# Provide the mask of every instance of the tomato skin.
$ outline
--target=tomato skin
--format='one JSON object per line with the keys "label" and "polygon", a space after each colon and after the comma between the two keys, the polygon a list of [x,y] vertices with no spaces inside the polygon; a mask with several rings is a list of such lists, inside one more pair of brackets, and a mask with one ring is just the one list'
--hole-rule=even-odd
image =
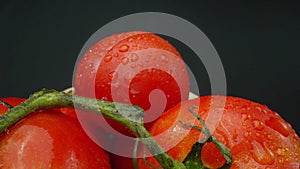
{"label": "tomato skin", "polygon": [[[0,160],[1,168],[75,168],[104,168],[102,169],[110,168],[109,155],[92,141],[89,138],[85,133],[76,119],[67,116],[56,109],[47,109],[34,112],[15,124],[5,132],[0,135]],[[14,106],[23,101],[25,99],[9,98],[5,98],[0,100],[2,100]],[[3,114],[7,108],[0,104],[0,114]]]}
{"label": "tomato skin", "polygon": [[[74,80],[75,94],[94,98],[117,102],[134,104],[139,106],[146,110],[145,117],[146,122],[151,123],[145,125],[150,126],[153,120],[166,110],[174,106],[179,102],[188,98],[189,88],[189,77],[183,61],[180,55],[172,45],[157,35],[147,32],[128,32],[110,36],[100,41],[90,48],[78,62]],[[129,135],[133,135],[130,131],[121,125],[113,121],[106,119],[112,127],[122,134]],[[159,93],[154,96],[156,98],[149,101],[149,94],[151,97],[151,91],[158,89],[164,94]],[[99,120],[98,124],[105,123]],[[110,131],[111,128],[103,127]],[[153,108],[160,107],[160,110]]]}
{"label": "tomato skin", "polygon": [[[264,105],[240,98],[227,96],[213,96],[215,98],[211,104],[212,96],[204,96],[190,101],[186,101],[179,104],[165,113],[155,122],[149,132],[154,136],[164,131],[165,133],[156,139],[161,146],[176,160],[183,161],[191,149],[194,143],[198,140],[201,133],[197,130],[193,129],[189,130],[177,121],[181,120],[186,123],[201,126],[200,122],[196,121],[194,124],[195,117],[188,111],[191,106],[200,105],[196,112],[206,121],[209,111],[216,111],[223,112],[221,120],[217,125],[215,130],[212,134],[221,142],[231,149],[232,153],[233,161],[231,168],[235,169],[244,168],[284,168],[299,169],[300,165],[300,161],[299,157],[300,151],[300,139],[290,125],[277,114]],[[215,158],[214,155],[218,153],[218,149],[210,147],[213,145],[209,144],[203,147],[201,154],[203,156],[202,161],[206,166],[216,166],[220,165],[219,161],[223,159],[219,157]],[[139,167],[144,169],[151,168],[140,159],[139,162]],[[146,159],[157,166],[160,166],[152,156]],[[226,99],[225,109],[217,103],[224,98]],[[185,112],[179,114],[180,106]],[[178,144],[173,143],[180,140]],[[171,147],[168,145],[176,145]],[[209,127],[209,122],[206,122]]]}

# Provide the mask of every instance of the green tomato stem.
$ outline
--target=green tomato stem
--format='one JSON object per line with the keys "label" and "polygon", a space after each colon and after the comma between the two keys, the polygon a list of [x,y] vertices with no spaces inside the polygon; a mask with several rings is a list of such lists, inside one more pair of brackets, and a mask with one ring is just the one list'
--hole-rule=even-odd
{"label": "green tomato stem", "polygon": [[158,152],[165,152],[154,156],[163,168],[168,169],[184,169],[186,168],[183,163],[178,162],[168,155],[163,149],[155,140],[143,125],[143,117],[144,111],[140,107],[132,105],[93,99],[69,94],[63,92],[59,92],[55,90],[50,90],[44,89],[33,94],[26,100],[18,106],[11,108],[4,114],[0,118],[0,133],[1,133],[20,120],[32,112],[41,109],[64,107],[74,108],[83,110],[87,112],[93,112],[91,113],[101,114],[106,117],[116,121],[122,124],[131,130],[142,142],[152,154],[156,154]]}

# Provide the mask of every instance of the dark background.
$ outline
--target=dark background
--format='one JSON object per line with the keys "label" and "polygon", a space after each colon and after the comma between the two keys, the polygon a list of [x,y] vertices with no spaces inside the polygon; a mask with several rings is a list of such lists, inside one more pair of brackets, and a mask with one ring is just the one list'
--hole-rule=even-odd
{"label": "dark background", "polygon": [[[32,93],[43,88],[53,88],[59,90],[71,86],[74,64],[83,45],[94,32],[107,23],[118,18],[132,13],[153,11],[173,14],[188,20],[200,28],[209,38],[218,52],[223,63],[227,79],[228,94],[245,98],[268,105],[272,109],[276,111],[293,126],[299,135],[300,131],[299,117],[300,85],[299,73],[300,67],[299,59],[300,21],[300,5],[296,1],[280,2],[267,1],[263,2],[241,3],[237,1],[209,2],[169,0],[161,1],[140,1],[136,0],[118,1],[99,1],[95,3],[71,0],[61,1],[29,0],[0,0],[0,97],[14,96],[19,97],[27,97]],[[205,72],[200,71],[196,74],[201,94],[209,94],[210,88]],[[175,42],[186,61],[190,63],[193,53]],[[193,71],[198,69],[194,66]]]}

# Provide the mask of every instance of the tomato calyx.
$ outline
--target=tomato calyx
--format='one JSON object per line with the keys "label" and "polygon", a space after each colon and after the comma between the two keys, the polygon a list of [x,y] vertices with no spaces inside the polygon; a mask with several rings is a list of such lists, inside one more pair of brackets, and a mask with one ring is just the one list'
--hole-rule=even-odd
{"label": "tomato calyx", "polygon": [[202,147],[206,144],[211,142],[215,145],[226,161],[226,162],[219,168],[224,169],[230,168],[232,161],[232,155],[231,150],[222,143],[215,137],[212,135],[207,126],[204,120],[193,110],[197,108],[197,106],[192,106],[189,108],[189,112],[191,112],[200,122],[203,126],[204,127],[195,126],[184,123],[183,121],[179,121],[179,123],[180,123],[186,127],[198,130],[202,132],[206,137],[205,139],[202,139],[196,142],[193,146],[191,150],[183,162],[186,167],[189,168],[197,168],[204,169],[206,168],[202,162],[201,157],[201,153]]}

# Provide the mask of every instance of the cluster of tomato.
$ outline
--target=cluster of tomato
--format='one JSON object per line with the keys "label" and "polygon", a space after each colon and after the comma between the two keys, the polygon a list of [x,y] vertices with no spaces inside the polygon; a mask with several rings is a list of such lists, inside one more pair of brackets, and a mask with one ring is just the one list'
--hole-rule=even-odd
{"label": "cluster of tomato", "polygon": [[[83,96],[117,102],[133,104],[142,107],[145,111],[145,126],[160,145],[176,160],[182,162],[190,152],[193,146],[200,139],[201,131],[194,129],[189,129],[180,122],[188,124],[201,126],[198,120],[189,112],[191,107],[196,106],[194,111],[205,120],[209,118],[211,112],[219,116],[206,121],[207,126],[213,125],[214,129],[212,135],[229,148],[232,153],[232,160],[231,168],[279,168],[300,169],[300,139],[290,125],[277,114],[263,105],[241,98],[226,96],[204,96],[188,101],[189,89],[189,77],[183,60],[175,48],[165,40],[154,34],[146,32],[128,32],[110,36],[98,42],[88,50],[78,63],[74,79],[75,94]],[[95,115],[90,113],[63,108],[64,109],[50,109],[40,110],[31,114],[0,135],[0,168],[117,168],[134,168],[130,157],[124,157],[104,150],[92,140],[97,139],[97,144],[106,144],[111,140],[110,146],[116,150],[133,151],[131,143],[127,146],[115,135],[112,140],[106,135],[114,130],[127,136],[134,137],[130,130],[120,124],[108,119],[99,118]],[[213,143],[207,143],[201,148],[200,157],[203,165],[208,168],[219,168],[224,165],[225,159]],[[78,115],[86,120],[90,126],[99,126],[96,139],[92,134],[87,135],[80,124]],[[142,169],[151,168],[150,163],[160,168],[160,164],[153,157],[149,156],[145,159],[141,158],[137,160],[138,167]],[[3,98],[1,100],[15,107],[25,99],[11,98]],[[0,114],[5,113],[9,108],[5,105],[0,104]],[[142,149],[139,154],[144,153]]]}

